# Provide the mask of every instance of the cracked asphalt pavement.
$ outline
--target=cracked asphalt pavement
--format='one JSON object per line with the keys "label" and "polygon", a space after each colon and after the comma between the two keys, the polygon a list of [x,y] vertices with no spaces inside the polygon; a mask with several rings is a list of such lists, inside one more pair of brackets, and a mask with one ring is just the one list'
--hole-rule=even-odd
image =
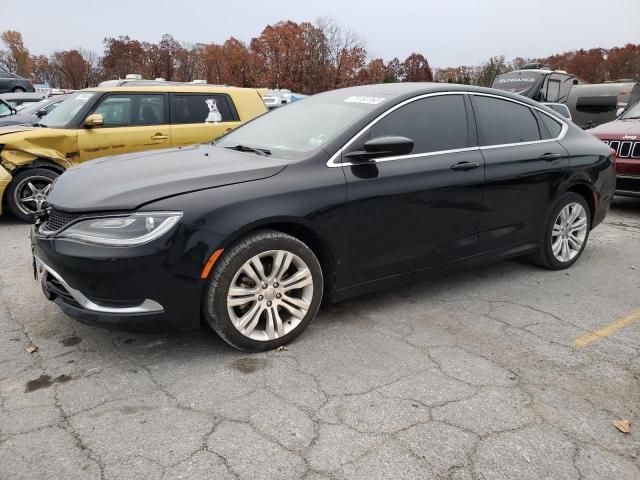
{"label": "cracked asphalt pavement", "polygon": [[[531,479],[638,480],[640,476],[640,320],[578,349],[573,341],[640,308],[640,200],[619,199],[606,221],[593,232],[583,258],[568,271],[549,272],[519,261],[508,261],[427,282],[324,306],[315,322],[287,350],[250,355],[232,349],[210,332],[191,334],[136,334],[84,326],[65,316],[54,304],[45,300],[31,274],[28,227],[7,218],[0,220],[0,479],[429,479]],[[612,425],[618,418],[631,421],[631,433],[624,434]],[[32,354],[25,350],[31,343],[39,348]]]}

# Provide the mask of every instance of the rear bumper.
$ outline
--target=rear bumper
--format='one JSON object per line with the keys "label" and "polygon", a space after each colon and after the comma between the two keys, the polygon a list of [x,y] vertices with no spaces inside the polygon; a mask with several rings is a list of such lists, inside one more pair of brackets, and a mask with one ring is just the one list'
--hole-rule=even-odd
{"label": "rear bumper", "polygon": [[4,199],[4,194],[12,178],[11,174],[5,170],[1,165],[0,168],[0,216],[2,215]]}

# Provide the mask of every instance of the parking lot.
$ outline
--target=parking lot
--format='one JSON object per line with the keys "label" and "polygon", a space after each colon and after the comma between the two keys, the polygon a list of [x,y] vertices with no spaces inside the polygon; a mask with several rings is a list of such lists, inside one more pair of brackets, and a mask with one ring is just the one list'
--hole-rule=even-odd
{"label": "parking lot", "polygon": [[[325,306],[316,321],[287,350],[243,355],[210,333],[145,335],[87,327],[65,316],[54,304],[46,301],[32,278],[27,226],[6,217],[0,220],[0,478],[63,479],[337,478],[550,479],[640,479],[640,320],[640,212],[640,200],[619,199],[603,225],[594,230],[583,258],[570,270],[550,272],[519,261],[509,261],[428,282]],[[612,424],[619,420],[631,421],[630,433],[623,433]]]}

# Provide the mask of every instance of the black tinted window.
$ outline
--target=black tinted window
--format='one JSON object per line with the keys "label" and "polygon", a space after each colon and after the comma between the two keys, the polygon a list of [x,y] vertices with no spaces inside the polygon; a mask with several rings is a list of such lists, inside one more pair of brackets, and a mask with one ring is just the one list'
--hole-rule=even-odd
{"label": "black tinted window", "polygon": [[412,153],[424,153],[468,147],[468,134],[466,113],[463,95],[445,95],[414,101],[389,114],[371,128],[370,138],[382,136],[402,136],[407,137],[414,141],[414,148]]}
{"label": "black tinted window", "polygon": [[481,137],[481,145],[498,145],[540,140],[541,138],[537,122],[530,108],[510,101],[476,95],[473,100],[477,111],[476,116]]}
{"label": "black tinted window", "polygon": [[120,127],[134,125],[156,125],[164,123],[164,95],[145,95],[141,94],[135,95],[110,95],[105,97],[100,103],[93,113],[103,115],[103,127]]}
{"label": "black tinted window", "polygon": [[544,126],[548,132],[549,136],[545,135],[546,138],[557,138],[560,134],[562,129],[562,125],[557,121],[553,119],[549,116],[545,114],[540,113],[539,116],[541,119]]}
{"label": "black tinted window", "polygon": [[172,124],[210,123],[236,121],[235,115],[228,102],[226,96],[215,94],[196,94],[192,95],[172,95]]}

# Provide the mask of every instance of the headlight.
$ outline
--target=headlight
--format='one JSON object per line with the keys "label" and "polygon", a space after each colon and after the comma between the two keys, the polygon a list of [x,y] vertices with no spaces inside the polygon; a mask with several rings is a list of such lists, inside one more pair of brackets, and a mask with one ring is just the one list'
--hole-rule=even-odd
{"label": "headlight", "polygon": [[59,234],[60,237],[75,239],[88,243],[109,246],[136,246],[150,242],[160,237],[171,229],[182,218],[182,212],[141,212],[125,216],[103,217],[81,221],[72,225]]}

